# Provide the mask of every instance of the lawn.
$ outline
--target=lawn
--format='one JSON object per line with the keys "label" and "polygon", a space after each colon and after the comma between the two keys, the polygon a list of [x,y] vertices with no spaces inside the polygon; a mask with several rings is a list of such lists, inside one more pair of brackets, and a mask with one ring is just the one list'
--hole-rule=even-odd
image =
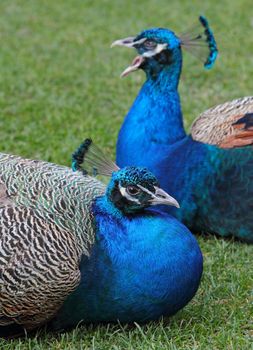
{"label": "lawn", "polygon": [[[133,51],[117,48],[110,50],[110,43],[116,39],[133,35],[145,28],[159,26],[172,28],[178,33],[185,30],[195,23],[198,15],[202,13],[208,17],[216,36],[220,50],[220,56],[214,69],[205,72],[200,62],[185,52],[183,74],[180,86],[186,128],[200,112],[213,105],[237,97],[253,94],[253,19],[252,0],[194,1],[180,0],[140,0],[136,2],[117,0],[72,0],[36,1],[0,0],[0,106],[1,110],[0,129],[1,151],[54,162],[69,165],[71,154],[83,138],[91,137],[114,158],[117,133],[124,117],[144,79],[143,72],[136,73],[123,80],[119,80],[119,74],[131,61],[134,56]],[[32,338],[10,341],[0,340],[0,349],[155,349],[212,350],[216,349],[243,350],[253,349],[252,299],[253,279],[252,257],[253,246],[208,236],[198,237],[205,259],[204,275],[201,286],[194,300],[174,317],[142,326],[137,325],[130,327],[119,325],[81,327],[57,336],[41,332]]]}

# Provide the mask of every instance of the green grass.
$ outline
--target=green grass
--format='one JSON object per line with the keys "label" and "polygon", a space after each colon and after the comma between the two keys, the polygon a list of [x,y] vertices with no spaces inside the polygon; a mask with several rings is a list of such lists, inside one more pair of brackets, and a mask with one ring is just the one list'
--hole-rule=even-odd
{"label": "green grass", "polygon": [[[134,51],[117,48],[110,50],[110,43],[116,39],[136,34],[142,29],[152,26],[170,27],[179,33],[190,27],[200,13],[204,13],[210,20],[220,48],[220,57],[214,70],[204,71],[200,62],[185,53],[184,69],[180,89],[187,128],[200,112],[213,105],[242,95],[252,95],[253,59],[253,27],[252,0],[197,1],[177,0],[141,0],[134,2],[118,0],[87,1],[81,0],[32,1],[0,0],[0,38],[1,42],[0,59],[0,137],[1,151],[70,165],[70,155],[83,138],[90,136],[113,156],[118,129],[144,78],[141,72],[133,74],[124,80],[119,80],[119,74],[134,57]],[[205,257],[205,269],[201,286],[194,300],[173,318],[141,327],[137,325],[131,328],[120,326],[81,327],[73,331],[58,336],[41,333],[32,338],[12,341],[0,341],[0,349],[163,349],[244,350],[253,349],[252,301],[253,275],[252,263],[253,247],[237,242],[220,240],[208,236],[198,238]]]}

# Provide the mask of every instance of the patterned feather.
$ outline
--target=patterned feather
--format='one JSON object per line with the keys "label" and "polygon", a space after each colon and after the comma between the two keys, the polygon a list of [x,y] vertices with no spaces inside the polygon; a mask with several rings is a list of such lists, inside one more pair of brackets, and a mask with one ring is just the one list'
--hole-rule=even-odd
{"label": "patterned feather", "polygon": [[239,99],[233,100],[209,109],[200,115],[194,122],[191,129],[191,133],[194,140],[205,143],[219,146],[221,148],[230,148],[246,146],[253,144],[253,97],[245,97]]}
{"label": "patterned feather", "polygon": [[0,325],[21,324],[27,329],[31,329],[48,321],[60,307],[66,298],[77,286],[80,280],[79,264],[82,254],[88,256],[94,240],[93,220],[90,208],[93,201],[96,197],[104,193],[105,188],[101,183],[90,177],[85,177],[65,167],[44,162],[24,159],[19,157],[1,154],[0,159],[0,253]]}

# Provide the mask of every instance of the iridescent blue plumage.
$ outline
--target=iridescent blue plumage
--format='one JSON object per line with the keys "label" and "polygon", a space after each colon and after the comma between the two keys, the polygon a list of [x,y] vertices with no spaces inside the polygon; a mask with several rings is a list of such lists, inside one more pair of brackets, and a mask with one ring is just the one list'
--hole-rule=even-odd
{"label": "iridescent blue plumage", "polygon": [[193,296],[197,289],[202,271],[202,258],[194,237],[175,219],[167,215],[150,210],[134,216],[127,217],[123,220],[116,218],[108,207],[108,213],[104,212],[105,203],[98,201],[93,208],[97,226],[96,242],[89,259],[82,260],[81,267],[82,279],[79,288],[69,297],[54,323],[54,327],[71,326],[81,321],[97,323],[102,322],[143,322],[156,319],[163,315],[172,315],[185,305]]}
{"label": "iridescent blue plumage", "polygon": [[[215,233],[224,236],[233,235],[249,242],[253,242],[253,222],[251,212],[253,205],[253,152],[251,147],[232,149],[224,149],[217,146],[195,141],[191,136],[186,134],[184,129],[179,95],[177,90],[182,64],[182,57],[180,40],[171,30],[152,29],[152,34],[148,35],[149,45],[145,45],[145,35],[151,31],[147,30],[141,34],[142,40],[136,48],[134,39],[131,46],[128,41],[128,47],[135,47],[142,58],[138,60],[139,65],[131,66],[127,69],[127,73],[140,68],[146,72],[147,79],[128,113],[120,130],[117,145],[117,165],[124,166],[128,165],[147,166],[157,177],[162,187],[178,199],[181,207],[178,211],[168,207],[166,210],[175,215],[194,231],[202,231]],[[209,66],[214,62],[217,55],[217,48],[211,32],[202,17],[202,22],[209,38],[209,57],[205,64]],[[124,40],[119,40],[114,44],[126,46]],[[161,50],[157,50],[158,45],[167,44],[167,46],[160,46]]]}
{"label": "iridescent blue plumage", "polygon": [[[80,266],[82,276],[80,285],[68,298],[51,324],[54,329],[76,325],[79,321],[96,323],[103,322],[143,322],[156,319],[163,315],[172,315],[189,302],[196,292],[199,284],[202,272],[202,255],[195,238],[185,226],[169,215],[158,210],[144,209],[148,206],[162,203],[176,205],[175,200],[159,188],[156,177],[145,168],[127,167],[113,173],[105,195],[97,198],[92,207],[95,231],[95,242],[92,248],[90,256],[82,259]],[[80,147],[74,154],[74,158],[79,158],[79,165],[82,169],[82,159],[86,157],[87,147]],[[83,145],[88,145],[86,140]]]}

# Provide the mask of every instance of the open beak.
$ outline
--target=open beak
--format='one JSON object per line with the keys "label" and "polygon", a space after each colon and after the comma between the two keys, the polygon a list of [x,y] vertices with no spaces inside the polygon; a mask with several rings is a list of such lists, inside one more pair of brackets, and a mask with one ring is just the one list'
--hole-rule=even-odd
{"label": "open beak", "polygon": [[131,65],[128,66],[120,75],[121,78],[126,76],[130,74],[130,73],[135,71],[139,69],[141,65],[145,60],[145,58],[143,56],[139,55],[135,57],[131,64]]}
{"label": "open beak", "polygon": [[[146,38],[143,38],[139,40],[135,41],[135,37],[129,37],[127,38],[114,41],[111,45],[111,48],[117,46],[121,46],[130,48],[134,48],[146,40]],[[145,57],[139,55],[137,56],[136,56],[130,65],[121,73],[120,77],[124,77],[131,73],[131,72],[135,71],[140,68],[140,67],[145,60]]]}
{"label": "open beak", "polygon": [[155,194],[154,192],[153,197],[150,201],[150,204],[153,205],[159,205],[159,204],[163,205],[167,205],[174,206],[178,208],[180,208],[179,204],[176,200],[176,199],[171,196],[166,192],[160,188],[159,187],[155,187]]}

